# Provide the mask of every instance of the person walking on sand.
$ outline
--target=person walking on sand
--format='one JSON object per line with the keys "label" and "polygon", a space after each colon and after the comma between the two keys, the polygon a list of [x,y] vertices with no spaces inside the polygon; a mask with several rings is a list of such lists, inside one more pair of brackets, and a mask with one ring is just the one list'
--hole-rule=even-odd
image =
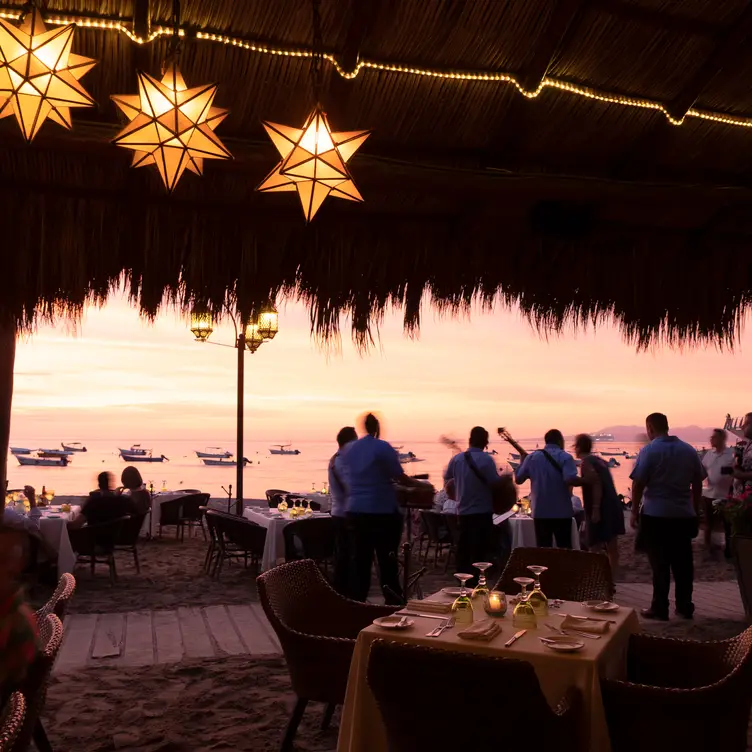
{"label": "person walking on sand", "polygon": [[574,449],[577,458],[581,461],[580,468],[586,526],[586,541],[588,549],[595,551],[604,551],[609,558],[613,577],[617,574],[619,557],[618,546],[618,536],[625,534],[623,505],[617,493],[608,464],[600,457],[592,455],[593,439],[587,434],[578,434],[575,439]]}
{"label": "person walking on sand", "polygon": [[[714,530],[725,528],[724,522],[721,517],[716,511],[716,504],[729,496],[733,483],[733,467],[735,463],[733,451],[726,446],[727,438],[725,430],[716,427],[710,437],[711,448],[703,455],[702,464],[707,474],[702,499],[704,522],[704,541],[708,554],[715,559],[717,551],[712,544],[712,534]],[[726,532],[725,550],[729,552],[729,532]]]}
{"label": "person walking on sand", "polygon": [[691,620],[695,608],[692,600],[694,575],[692,541],[698,534],[698,522],[702,498],[702,483],[706,474],[694,447],[669,434],[668,418],[663,414],[654,412],[646,418],[646,428],[650,443],[641,449],[630,477],[633,482],[632,493],[631,527],[639,530],[638,535],[648,556],[653,576],[653,592],[651,608],[641,610],[644,618],[668,621],[670,581],[672,573],[674,578],[676,613]]}

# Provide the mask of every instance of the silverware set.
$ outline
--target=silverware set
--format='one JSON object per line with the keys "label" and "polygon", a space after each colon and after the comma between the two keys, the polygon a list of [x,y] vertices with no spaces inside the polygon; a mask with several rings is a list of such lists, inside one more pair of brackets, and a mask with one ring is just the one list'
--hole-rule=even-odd
{"label": "silverware set", "polygon": [[440,637],[444,631],[453,628],[455,625],[455,619],[451,617],[444,620],[435,628],[428,633],[426,633],[426,636],[431,637]]}
{"label": "silverware set", "polygon": [[601,639],[601,635],[593,634],[572,629],[562,630],[564,629],[557,628],[549,624],[545,624],[546,627],[557,634],[566,636],[575,635],[583,638],[592,639]]}

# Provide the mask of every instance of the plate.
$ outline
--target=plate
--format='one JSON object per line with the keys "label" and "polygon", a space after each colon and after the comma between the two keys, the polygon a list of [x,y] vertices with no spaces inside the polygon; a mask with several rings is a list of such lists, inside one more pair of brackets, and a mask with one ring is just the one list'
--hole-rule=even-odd
{"label": "plate", "polygon": [[549,637],[539,638],[544,646],[552,650],[560,652],[576,652],[580,650],[584,647],[585,643],[573,637],[561,635],[554,635]]}
{"label": "plate", "polygon": [[[453,597],[459,597],[461,591],[461,587],[445,587],[440,591],[445,595]],[[466,588],[468,595],[470,594],[471,590],[470,588]]]}
{"label": "plate", "polygon": [[601,600],[591,600],[581,603],[584,607],[597,612],[614,612],[619,610],[620,606],[614,602]]}
{"label": "plate", "polygon": [[396,615],[379,617],[374,620],[373,624],[382,628],[389,629],[402,630],[411,628],[415,622],[411,619],[405,619],[404,623],[400,623],[404,617]]}

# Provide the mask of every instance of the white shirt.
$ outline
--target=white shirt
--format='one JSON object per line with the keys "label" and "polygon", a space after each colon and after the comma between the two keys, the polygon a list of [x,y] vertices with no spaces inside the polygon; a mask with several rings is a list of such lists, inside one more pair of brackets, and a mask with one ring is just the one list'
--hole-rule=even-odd
{"label": "white shirt", "polygon": [[32,507],[26,515],[22,515],[14,509],[6,506],[3,512],[2,520],[5,525],[16,530],[21,530],[37,536],[39,535],[40,529],[41,510],[37,507]]}
{"label": "white shirt", "polygon": [[714,500],[726,498],[730,494],[733,481],[733,475],[725,475],[721,474],[721,468],[726,467],[733,467],[734,463],[734,456],[733,452],[730,448],[726,448],[720,453],[713,449],[708,450],[702,459],[702,463],[706,470],[707,474],[706,487],[703,494],[706,497]]}
{"label": "white shirt", "polygon": [[347,510],[347,469],[345,464],[342,460],[344,455],[348,449],[355,441],[348,443],[343,447],[331,458],[328,471],[329,491],[331,498],[331,515],[335,517],[344,517]]}

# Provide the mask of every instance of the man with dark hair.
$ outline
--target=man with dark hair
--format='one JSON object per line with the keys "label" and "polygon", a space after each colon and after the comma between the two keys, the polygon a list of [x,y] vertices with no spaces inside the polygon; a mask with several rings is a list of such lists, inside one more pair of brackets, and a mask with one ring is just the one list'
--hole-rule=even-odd
{"label": "man with dark hair", "polygon": [[[726,446],[727,437],[725,430],[716,427],[710,437],[711,450],[706,451],[702,459],[702,464],[705,469],[707,477],[702,499],[704,519],[704,540],[707,551],[711,557],[715,557],[717,552],[713,546],[712,535],[714,530],[724,529],[724,523],[722,517],[716,512],[716,505],[729,496],[733,482],[734,455],[732,450]],[[729,542],[727,537],[725,548],[729,549]]]}
{"label": "man with dark hair", "polygon": [[693,564],[692,541],[698,534],[698,516],[701,508],[702,483],[706,473],[694,447],[669,434],[669,427],[667,417],[659,412],[646,417],[647,434],[650,441],[640,452],[630,477],[633,481],[631,523],[633,528],[640,527],[639,536],[648,555],[653,575],[653,595],[651,607],[642,611],[643,616],[649,619],[668,620],[670,581],[672,572],[674,577],[676,613],[686,618],[692,618],[694,611],[692,599],[693,583]]}
{"label": "man with dark hair", "polygon": [[455,490],[454,495],[458,504],[457,512],[459,516],[459,536],[456,555],[457,571],[474,575],[469,584],[474,585],[475,577],[473,562],[493,561],[499,550],[498,537],[494,535],[493,512],[493,490],[500,480],[494,459],[484,451],[488,445],[489,435],[484,427],[476,426],[471,430],[468,450],[454,455],[447,466],[444,477],[445,486],[453,480]]}
{"label": "man with dark hair", "polygon": [[531,487],[531,500],[537,546],[542,547],[552,547],[554,539],[558,548],[572,549],[572,524],[573,510],[570,486],[578,483],[577,469],[572,456],[564,450],[564,436],[558,429],[550,429],[544,436],[545,447],[529,454],[516,442],[511,442],[517,449],[523,459],[514,476],[518,485],[530,479]]}
{"label": "man with dark hair", "polygon": [[334,573],[333,586],[341,595],[349,596],[348,582],[350,566],[350,551],[349,540],[345,522],[347,507],[347,492],[348,486],[343,459],[347,450],[358,438],[354,427],[348,426],[342,428],[337,435],[338,450],[330,459],[328,470],[328,482],[331,501],[331,514],[336,526]]}

